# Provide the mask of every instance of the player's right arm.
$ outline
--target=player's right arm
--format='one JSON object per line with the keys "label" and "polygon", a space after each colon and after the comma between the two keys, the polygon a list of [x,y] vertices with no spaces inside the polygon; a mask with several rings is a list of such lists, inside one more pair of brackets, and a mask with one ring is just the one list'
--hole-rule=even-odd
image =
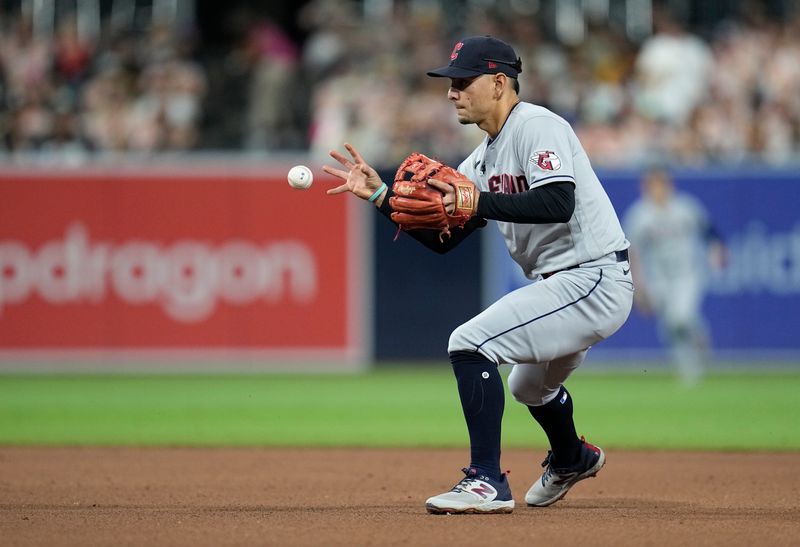
{"label": "player's right arm", "polygon": [[[330,152],[330,156],[342,165],[347,170],[326,166],[322,166],[325,172],[341,180],[342,184],[327,191],[331,195],[350,192],[362,199],[373,202],[381,213],[391,220],[390,216],[393,211],[391,207],[389,198],[393,195],[392,189],[383,182],[375,169],[371,167],[351,144],[345,143],[345,147],[351,157],[349,158],[335,150]],[[451,236],[442,240],[438,231],[434,230],[414,230],[406,232],[412,237],[430,249],[441,254],[448,252],[454,248],[476,229],[486,225],[486,221],[481,218],[472,217],[463,228],[451,230]]]}
{"label": "player's right arm", "polygon": [[[450,236],[442,239],[439,230],[427,230],[423,229],[404,231],[410,236],[428,248],[440,254],[448,252],[457,246],[473,232],[477,229],[486,226],[486,221],[479,217],[473,217],[461,228],[456,227],[450,230]],[[393,190],[389,188],[385,198],[379,209],[382,214],[391,220],[390,216],[393,210],[390,204],[390,198],[394,195]]]}
{"label": "player's right arm", "polygon": [[325,165],[322,170],[344,182],[338,186],[330,189],[326,192],[330,195],[350,192],[362,199],[374,202],[379,208],[386,196],[388,187],[381,179],[376,170],[367,164],[359,152],[349,143],[343,144],[352,158],[348,158],[336,150],[330,151],[330,156],[339,162],[347,171]]}

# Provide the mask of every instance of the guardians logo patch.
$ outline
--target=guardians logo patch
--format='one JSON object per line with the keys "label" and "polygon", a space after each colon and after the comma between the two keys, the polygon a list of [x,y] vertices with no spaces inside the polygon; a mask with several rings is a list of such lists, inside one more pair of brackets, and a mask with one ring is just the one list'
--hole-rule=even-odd
{"label": "guardians logo patch", "polygon": [[555,152],[551,151],[536,151],[529,159],[529,163],[535,163],[541,170],[558,171],[561,167],[561,160]]}

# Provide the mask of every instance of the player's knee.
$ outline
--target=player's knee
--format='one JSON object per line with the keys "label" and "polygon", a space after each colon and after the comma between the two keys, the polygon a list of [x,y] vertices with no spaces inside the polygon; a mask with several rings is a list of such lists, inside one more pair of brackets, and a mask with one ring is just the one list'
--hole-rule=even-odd
{"label": "player's knee", "polygon": [[542,386],[531,382],[521,382],[512,377],[508,379],[508,390],[515,401],[524,405],[535,406],[542,404],[540,395]]}
{"label": "player's knee", "polygon": [[541,392],[536,390],[520,386],[516,388],[509,388],[514,400],[527,406],[540,406],[543,404],[541,396]]}
{"label": "player's knee", "polygon": [[540,406],[545,404],[554,397],[558,390],[550,390],[538,383],[514,381],[510,378],[508,383],[510,392],[513,398],[518,402],[528,406]]}
{"label": "player's knee", "polygon": [[675,322],[668,325],[667,329],[669,337],[673,341],[681,341],[689,339],[691,336],[691,327],[687,323],[683,322]]}
{"label": "player's knee", "polygon": [[469,337],[465,325],[461,325],[454,330],[451,334],[448,343],[448,353],[461,352],[467,351],[472,352],[476,351],[475,344],[469,341]]}

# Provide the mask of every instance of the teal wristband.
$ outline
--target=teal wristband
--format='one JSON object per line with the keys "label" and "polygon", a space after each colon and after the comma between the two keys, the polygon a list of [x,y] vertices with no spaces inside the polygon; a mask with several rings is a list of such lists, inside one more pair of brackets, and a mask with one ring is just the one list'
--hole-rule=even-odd
{"label": "teal wristband", "polygon": [[386,183],[382,183],[382,184],[368,200],[370,202],[375,202],[387,187]]}

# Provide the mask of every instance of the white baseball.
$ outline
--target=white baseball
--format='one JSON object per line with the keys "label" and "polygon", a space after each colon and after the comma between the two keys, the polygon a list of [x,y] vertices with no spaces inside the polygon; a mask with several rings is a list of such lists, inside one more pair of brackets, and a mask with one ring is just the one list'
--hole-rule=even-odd
{"label": "white baseball", "polygon": [[307,166],[301,165],[297,165],[290,169],[287,176],[288,182],[293,188],[300,189],[307,189],[312,185],[313,179],[313,175],[311,171]]}

